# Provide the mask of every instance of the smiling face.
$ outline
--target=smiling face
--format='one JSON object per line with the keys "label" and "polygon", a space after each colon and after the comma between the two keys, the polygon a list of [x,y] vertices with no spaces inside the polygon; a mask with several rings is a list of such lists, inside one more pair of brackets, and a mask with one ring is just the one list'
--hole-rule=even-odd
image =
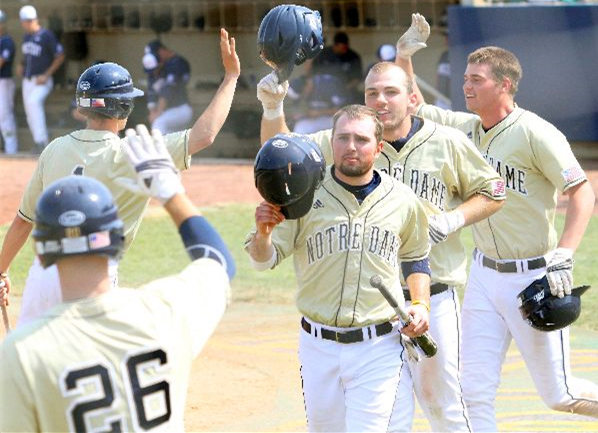
{"label": "smiling face", "polygon": [[480,114],[495,106],[504,93],[503,83],[497,82],[491,71],[491,66],[487,64],[481,63],[479,64],[468,64],[464,76],[464,80],[463,89],[467,108],[476,114]]}
{"label": "smiling face", "polygon": [[389,63],[377,64],[369,73],[365,81],[365,104],[376,111],[384,127],[384,138],[391,141],[406,136],[411,126],[411,120],[410,115],[414,112],[416,103],[416,96],[408,84],[408,79],[402,68]]}
{"label": "smiling face", "polygon": [[344,113],[337,118],[333,131],[332,148],[334,157],[335,173],[340,180],[351,185],[363,185],[371,180],[374,163],[382,148],[382,142],[376,139],[376,124],[372,117],[351,118],[348,114]]}

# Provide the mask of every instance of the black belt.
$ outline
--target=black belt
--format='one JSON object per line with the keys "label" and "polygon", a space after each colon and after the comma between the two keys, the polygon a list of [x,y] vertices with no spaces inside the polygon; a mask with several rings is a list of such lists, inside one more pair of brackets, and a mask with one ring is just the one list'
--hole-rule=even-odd
{"label": "black belt", "polygon": [[[362,328],[344,332],[339,332],[321,327],[321,338],[324,339],[334,341],[345,344],[351,343],[362,342],[364,339],[364,334]],[[383,322],[385,323],[378,324],[374,326],[376,332],[376,336],[382,336],[391,332],[394,326],[389,322]],[[301,318],[301,325],[304,331],[311,334],[312,326],[305,318]],[[370,339],[374,337],[371,333],[371,329],[368,327],[367,332]],[[317,328],[315,334],[317,338]]]}
{"label": "black belt", "polygon": [[482,255],[481,264],[485,267],[492,269],[500,273],[513,273],[522,272],[526,270],[521,267],[516,266],[519,261],[521,263],[526,262],[527,264],[527,270],[533,270],[545,267],[546,265],[546,261],[544,257],[541,257],[533,259],[524,259],[515,261],[501,262],[496,261],[493,259],[484,255],[480,252],[476,250],[477,253]]}
{"label": "black belt", "polygon": [[[442,283],[435,283],[430,286],[430,296],[432,296],[443,292],[449,289],[449,285]],[[405,300],[407,301],[411,301],[411,296],[409,291],[404,289],[403,291]]]}

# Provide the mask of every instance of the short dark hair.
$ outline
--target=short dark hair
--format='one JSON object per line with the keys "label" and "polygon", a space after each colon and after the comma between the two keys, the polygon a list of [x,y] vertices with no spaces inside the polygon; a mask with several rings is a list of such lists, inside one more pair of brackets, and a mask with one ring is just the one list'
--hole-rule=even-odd
{"label": "short dark hair", "polygon": [[334,36],[334,44],[342,43],[343,44],[349,44],[349,38],[347,34],[346,33],[341,31],[342,32],[337,32]]}
{"label": "short dark hair", "polygon": [[364,119],[371,118],[375,126],[375,138],[378,143],[382,140],[383,132],[383,124],[379,119],[377,113],[374,109],[358,104],[351,104],[353,105],[348,105],[341,108],[334,114],[333,119],[332,137],[334,137],[337,122],[342,115],[346,115],[350,120],[359,119]]}

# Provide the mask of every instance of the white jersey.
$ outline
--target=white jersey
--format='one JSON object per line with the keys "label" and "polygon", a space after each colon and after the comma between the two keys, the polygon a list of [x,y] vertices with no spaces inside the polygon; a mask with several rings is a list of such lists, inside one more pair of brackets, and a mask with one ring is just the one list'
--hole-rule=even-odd
{"label": "white jersey", "polygon": [[2,343],[0,355],[0,432],[61,431],[143,431],[151,429],[172,432],[184,430],[183,416],[191,363],[214,330],[225,310],[230,283],[223,266],[211,259],[198,259],[179,274],[154,281],[137,290],[116,288],[100,296],[57,305],[36,320],[13,331]]}
{"label": "white jersey", "polygon": [[[482,194],[494,200],[501,200],[505,198],[504,183],[498,174],[483,158],[471,142],[458,130],[420,119],[423,123],[422,127],[411,137],[399,152],[390,144],[385,142],[381,153],[374,166],[381,171],[389,174],[411,188],[422,203],[428,216],[452,210],[475,194]],[[446,241],[434,246],[430,253],[430,265],[432,273],[432,282],[439,282],[452,286],[465,284],[466,276],[466,257],[459,230],[449,235]],[[331,130],[324,130],[310,136],[319,146],[328,162],[332,162]]]}
{"label": "white jersey", "polygon": [[486,132],[482,126],[480,118],[473,114],[445,110],[429,105],[421,105],[417,113],[424,117],[460,129],[472,140],[487,161],[504,178],[507,200],[502,209],[487,219],[473,225],[474,240],[477,248],[485,255],[499,259],[519,259],[542,256],[555,248],[557,243],[557,234],[554,226],[557,192],[562,192],[587,180],[586,176],[572,152],[566,137],[555,127],[532,112],[517,107],[506,117]]}

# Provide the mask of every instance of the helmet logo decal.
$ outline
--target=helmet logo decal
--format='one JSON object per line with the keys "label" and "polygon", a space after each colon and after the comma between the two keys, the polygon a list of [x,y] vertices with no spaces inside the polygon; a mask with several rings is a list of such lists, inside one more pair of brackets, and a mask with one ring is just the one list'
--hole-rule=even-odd
{"label": "helmet logo decal", "polygon": [[91,83],[90,85],[89,81],[81,81],[79,86],[81,90],[86,91],[90,89],[91,87]]}
{"label": "helmet logo decal", "polygon": [[284,140],[280,139],[279,139],[272,141],[272,145],[277,148],[282,149],[288,147],[288,142]]}
{"label": "helmet logo decal", "polygon": [[545,295],[545,293],[543,289],[542,291],[540,291],[533,296],[533,299],[537,302],[538,302],[543,299],[544,299]]}
{"label": "helmet logo decal", "polygon": [[70,210],[63,213],[59,216],[58,221],[61,226],[68,227],[72,227],[81,225],[86,219],[85,213],[75,210]]}

